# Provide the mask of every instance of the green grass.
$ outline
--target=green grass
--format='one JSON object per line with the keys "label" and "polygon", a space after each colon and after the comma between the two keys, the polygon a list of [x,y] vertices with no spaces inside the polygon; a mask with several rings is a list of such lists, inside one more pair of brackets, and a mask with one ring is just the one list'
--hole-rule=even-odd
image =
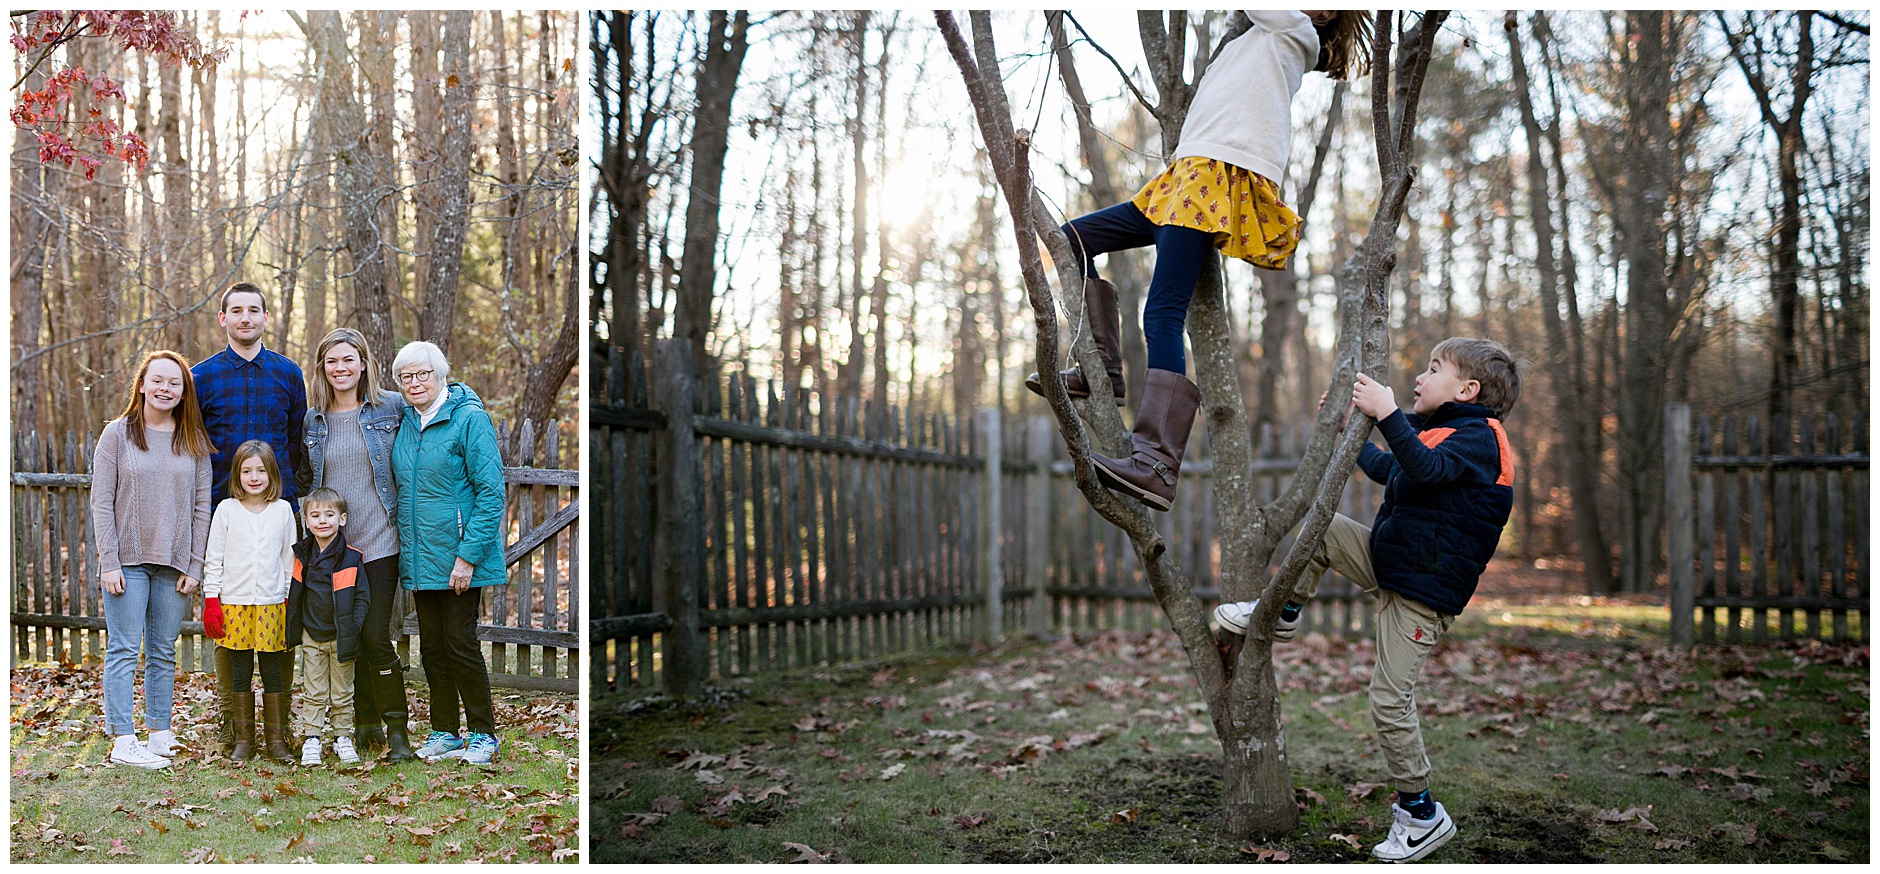
{"label": "green grass", "polygon": [[[989,653],[949,652],[856,666],[734,680],[687,704],[644,693],[605,696],[593,703],[592,860],[599,862],[777,862],[815,856],[851,862],[1236,862],[1256,857],[1219,836],[1220,755],[1184,656],[1169,634],[1121,632],[1011,645]],[[1825,862],[1869,856],[1867,650],[1810,643],[1753,648],[1705,647],[1685,656],[1664,649],[1664,609],[1617,604],[1520,607],[1495,603],[1460,620],[1433,656],[1419,693],[1436,794],[1459,822],[1460,835],[1431,859],[1449,862]],[[1304,813],[1295,833],[1261,845],[1303,862],[1365,861],[1390,822],[1386,774],[1365,699],[1373,645],[1312,636],[1277,650],[1292,779]]]}
{"label": "green grass", "polygon": [[[187,747],[167,769],[153,771],[108,763],[110,741],[100,730],[100,668],[26,664],[13,670],[10,722],[12,764],[10,822],[12,862],[112,862],[171,863],[190,861],[331,862],[537,862],[574,860],[579,823],[578,710],[574,696],[496,694],[496,719],[502,750],[493,767],[413,762],[338,768],[329,750],[327,766],[308,768],[257,758],[239,765],[209,752],[217,726],[211,675],[187,674],[177,691],[174,726]],[[426,728],[425,686],[415,682],[411,689],[414,728]]]}

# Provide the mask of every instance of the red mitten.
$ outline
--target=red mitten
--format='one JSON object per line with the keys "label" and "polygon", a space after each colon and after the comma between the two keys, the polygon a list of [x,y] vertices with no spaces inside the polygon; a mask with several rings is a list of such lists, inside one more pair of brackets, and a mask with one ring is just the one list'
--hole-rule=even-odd
{"label": "red mitten", "polygon": [[222,608],[218,597],[210,597],[205,599],[202,615],[204,630],[208,637],[219,640],[225,636],[224,620]]}

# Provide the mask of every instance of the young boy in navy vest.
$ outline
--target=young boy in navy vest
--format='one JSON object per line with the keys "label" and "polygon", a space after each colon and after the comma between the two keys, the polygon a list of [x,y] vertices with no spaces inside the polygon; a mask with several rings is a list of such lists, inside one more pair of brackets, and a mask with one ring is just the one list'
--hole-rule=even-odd
{"label": "young boy in navy vest", "polygon": [[361,760],[351,739],[354,719],[354,665],[369,603],[362,552],[348,544],[342,529],[346,522],[346,501],[336,490],[317,488],[300,500],[308,535],[294,546],[286,631],[288,643],[299,648],[305,688],[300,700],[297,716],[303,741],[301,765],[316,766],[322,762],[324,735],[334,734],[334,751],[343,765],[357,764]]}
{"label": "young boy in navy vest", "polygon": [[[1318,554],[1283,607],[1273,635],[1276,641],[1294,638],[1303,604],[1312,596],[1325,569],[1334,568],[1379,599],[1376,624],[1377,663],[1369,693],[1372,714],[1397,796],[1389,835],[1372,852],[1380,861],[1409,862],[1424,858],[1455,835],[1455,823],[1429,793],[1430,766],[1423,744],[1413,691],[1429,651],[1468,602],[1509,518],[1513,501],[1512,453],[1501,420],[1516,403],[1521,387],[1514,360],[1504,347],[1486,339],[1450,338],[1432,349],[1428,370],[1417,377],[1413,415],[1398,410],[1392,389],[1360,373],[1352,391],[1352,405],[1373,418],[1390,448],[1388,453],[1367,442],[1358,461],[1364,473],[1387,488],[1372,529],[1340,514],[1333,519]],[[1214,614],[1224,630],[1243,635],[1258,601],[1222,604]]]}

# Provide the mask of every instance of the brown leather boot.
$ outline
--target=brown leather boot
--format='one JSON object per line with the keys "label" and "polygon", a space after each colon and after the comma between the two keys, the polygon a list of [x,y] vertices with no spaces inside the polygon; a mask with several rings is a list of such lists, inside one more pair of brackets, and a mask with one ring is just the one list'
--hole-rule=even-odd
{"label": "brown leather boot", "polygon": [[1089,456],[1100,479],[1109,489],[1137,498],[1154,510],[1168,511],[1172,505],[1182,456],[1199,406],[1199,388],[1180,374],[1150,368],[1132,434],[1133,452],[1127,459],[1113,459],[1094,453]]}
{"label": "brown leather boot", "polygon": [[233,761],[242,762],[253,758],[255,733],[255,694],[251,691],[220,695],[223,708],[223,726],[231,740],[228,756]]}
{"label": "brown leather boot", "polygon": [[263,723],[263,751],[268,757],[285,762],[298,761],[298,756],[285,741],[288,718],[288,693],[263,693],[262,695]]}
{"label": "brown leather boot", "polygon": [[[214,645],[214,658],[218,700],[224,703],[225,711],[228,706],[229,696],[233,694],[233,662],[232,651],[219,645]],[[233,753],[236,742],[233,720],[225,717],[218,731],[218,742],[221,752],[233,758]],[[248,710],[251,728],[253,716],[252,692]]]}
{"label": "brown leather boot", "polygon": [[[1109,281],[1098,278],[1086,279],[1084,292],[1087,316],[1098,352],[1111,383],[1117,406],[1124,406],[1125,389],[1120,352],[1120,315],[1118,309],[1116,288]],[[1073,398],[1088,398],[1091,393],[1089,383],[1079,365],[1060,372],[1068,395]],[[1026,378],[1026,387],[1042,397],[1044,393],[1041,377],[1036,372]]]}

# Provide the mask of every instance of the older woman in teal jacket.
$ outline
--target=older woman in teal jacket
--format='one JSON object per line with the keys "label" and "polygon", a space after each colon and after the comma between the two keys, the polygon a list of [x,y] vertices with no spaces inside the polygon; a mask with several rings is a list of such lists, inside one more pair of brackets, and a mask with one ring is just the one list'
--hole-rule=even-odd
{"label": "older woman in teal jacket", "polygon": [[[506,583],[502,524],[504,493],[503,467],[493,425],[478,396],[464,384],[448,382],[449,364],[437,345],[419,340],[403,347],[392,366],[407,405],[393,446],[392,465],[398,488],[397,521],[401,542],[400,584],[413,594],[419,626],[420,658],[431,693],[431,733],[416,754],[426,760],[461,759],[478,764],[492,763],[497,751],[488,673],[477,634],[482,588]],[[469,732],[460,732],[459,704]]]}

